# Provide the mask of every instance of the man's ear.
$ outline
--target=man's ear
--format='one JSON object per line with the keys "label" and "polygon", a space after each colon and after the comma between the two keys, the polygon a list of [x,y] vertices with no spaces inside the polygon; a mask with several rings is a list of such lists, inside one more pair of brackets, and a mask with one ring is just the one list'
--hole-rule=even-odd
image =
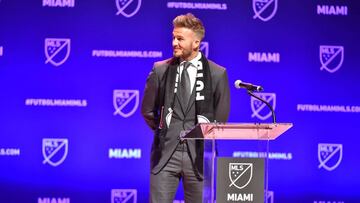
{"label": "man's ear", "polygon": [[195,39],[193,43],[193,46],[195,50],[199,50],[200,42],[200,40],[199,39]]}

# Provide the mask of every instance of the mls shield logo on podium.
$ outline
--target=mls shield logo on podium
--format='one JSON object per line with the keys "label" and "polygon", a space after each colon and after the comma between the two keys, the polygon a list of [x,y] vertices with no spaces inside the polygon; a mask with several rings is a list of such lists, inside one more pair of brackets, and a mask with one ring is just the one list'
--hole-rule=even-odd
{"label": "mls shield logo on podium", "polygon": [[55,66],[59,66],[63,64],[68,58],[70,53],[70,39],[62,38],[46,38],[45,41],[45,53],[46,59],[45,64],[50,63]]}
{"label": "mls shield logo on podium", "polygon": [[112,189],[111,194],[111,203],[136,203],[137,201],[137,190],[135,189]]}
{"label": "mls shield logo on podium", "polygon": [[129,18],[133,16],[139,11],[141,4],[141,0],[114,0],[116,1],[116,5],[118,10],[116,14],[117,15],[121,14],[125,17]]}
{"label": "mls shield logo on podium", "polygon": [[[265,104],[261,101],[253,97],[251,97],[251,108],[253,113],[251,117],[256,117],[261,120],[265,120],[269,118],[272,114],[271,110],[267,108],[266,104]],[[253,93],[257,96],[263,99],[269,103],[273,108],[275,111],[276,103],[276,94],[274,93]]]}
{"label": "mls shield logo on podium", "polygon": [[50,165],[55,167],[63,163],[67,156],[68,152],[68,139],[62,138],[44,138],[42,141],[42,153],[44,158],[43,163],[44,164],[48,163]]}
{"label": "mls shield logo on podium", "polygon": [[343,147],[342,144],[335,144],[319,143],[318,146],[318,159],[320,163],[318,167],[319,168],[323,168],[329,171],[331,171],[337,168],[341,162],[342,158],[343,151]]}
{"label": "mls shield logo on podium", "polygon": [[254,19],[258,18],[263,21],[267,21],[274,17],[277,11],[278,1],[276,0],[253,0],[253,4],[252,4],[255,15],[253,17]]}
{"label": "mls shield logo on podium", "polygon": [[253,174],[253,164],[251,163],[229,163],[229,176],[231,184],[230,183],[229,187],[233,186],[239,189],[241,189],[247,186],[250,182],[252,178]]}
{"label": "mls shield logo on podium", "polygon": [[[217,157],[216,194],[216,202],[219,203],[238,202],[251,203],[264,203],[264,176],[265,172],[264,163],[264,159],[260,158],[239,158]],[[214,197],[208,197],[212,199]],[[207,189],[210,190],[209,186]]]}
{"label": "mls shield logo on podium", "polygon": [[125,118],[126,118],[134,114],[138,107],[139,103],[139,91],[137,90],[114,90],[113,95],[113,103],[115,110],[114,115],[120,115]]}
{"label": "mls shield logo on podium", "polygon": [[331,73],[333,73],[340,69],[340,68],[342,65],[344,58],[344,47],[342,46],[333,46],[323,45],[319,47],[320,57],[321,66],[320,70],[325,70]]}
{"label": "mls shield logo on podium", "polygon": [[201,42],[200,45],[200,50],[203,54],[204,52],[205,57],[208,58],[209,54],[209,43],[207,42]]}

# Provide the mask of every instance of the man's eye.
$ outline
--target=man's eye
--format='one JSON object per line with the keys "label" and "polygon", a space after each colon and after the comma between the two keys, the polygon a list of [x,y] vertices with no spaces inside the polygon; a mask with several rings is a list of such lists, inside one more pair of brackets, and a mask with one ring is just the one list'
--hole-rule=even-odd
{"label": "man's eye", "polygon": [[[184,39],[185,38],[177,37],[174,36],[173,39],[174,41],[175,39],[179,41],[183,41]],[[0,1],[1,1],[2,0],[0,0]]]}

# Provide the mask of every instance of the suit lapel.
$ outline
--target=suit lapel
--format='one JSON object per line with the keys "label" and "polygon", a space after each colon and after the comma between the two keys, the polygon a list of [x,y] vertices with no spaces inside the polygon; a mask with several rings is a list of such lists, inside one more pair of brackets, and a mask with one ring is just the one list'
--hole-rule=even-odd
{"label": "suit lapel", "polygon": [[167,93],[166,92],[166,97],[167,105],[165,105],[173,109],[173,103],[175,98],[174,96],[175,82],[177,71],[177,65],[172,63],[170,63],[168,68],[169,72],[169,77],[167,77],[164,87],[165,88]]}
{"label": "suit lapel", "polygon": [[174,106],[177,105],[179,106],[178,110],[182,112],[177,112],[177,115],[181,117],[184,117],[186,109],[184,108],[178,93],[179,91],[179,89],[178,89],[176,94],[175,95],[174,88],[175,90],[175,85],[177,74],[178,63],[175,61],[174,61],[168,65],[170,77],[169,76],[168,86],[164,87],[167,88],[169,90],[167,95],[168,101],[171,103],[168,103],[169,107],[173,109],[175,111]]}

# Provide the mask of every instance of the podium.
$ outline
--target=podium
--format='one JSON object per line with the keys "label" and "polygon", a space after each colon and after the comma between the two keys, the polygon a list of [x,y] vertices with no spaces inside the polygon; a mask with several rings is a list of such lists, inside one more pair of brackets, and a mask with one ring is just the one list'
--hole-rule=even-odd
{"label": "podium", "polygon": [[[260,123],[256,124],[246,123],[229,123],[225,124],[221,123],[202,123],[197,125],[186,134],[183,137],[183,139],[195,139],[204,140],[204,172],[203,203],[223,202],[220,199],[216,200],[215,191],[219,191],[219,187],[214,184],[217,183],[222,182],[222,178],[216,181],[216,174],[215,163],[217,159],[217,151],[216,140],[255,140],[264,143],[266,155],[264,159],[265,165],[265,173],[259,175],[262,182],[261,197],[256,197],[257,201],[254,201],[254,197],[249,193],[246,193],[247,196],[241,196],[242,193],[236,193],[228,195],[228,199],[232,200],[232,201],[241,199],[242,201],[248,199],[249,202],[264,202],[264,190],[267,195],[268,185],[268,172],[267,168],[268,166],[269,142],[275,139],[292,127],[292,123],[280,123],[276,124],[270,123]],[[235,180],[230,180],[231,185],[221,185],[221,187],[230,187],[235,185],[238,178]],[[232,179],[230,172],[229,173],[229,177],[221,177],[225,179]],[[251,168],[251,176],[252,174],[253,164],[250,164]],[[242,172],[239,168],[239,172],[245,174],[245,170]],[[232,167],[237,166],[232,163]],[[259,189],[259,185],[255,187]],[[242,189],[241,187],[237,187],[240,192],[239,188]],[[229,170],[231,170],[229,165]]]}

